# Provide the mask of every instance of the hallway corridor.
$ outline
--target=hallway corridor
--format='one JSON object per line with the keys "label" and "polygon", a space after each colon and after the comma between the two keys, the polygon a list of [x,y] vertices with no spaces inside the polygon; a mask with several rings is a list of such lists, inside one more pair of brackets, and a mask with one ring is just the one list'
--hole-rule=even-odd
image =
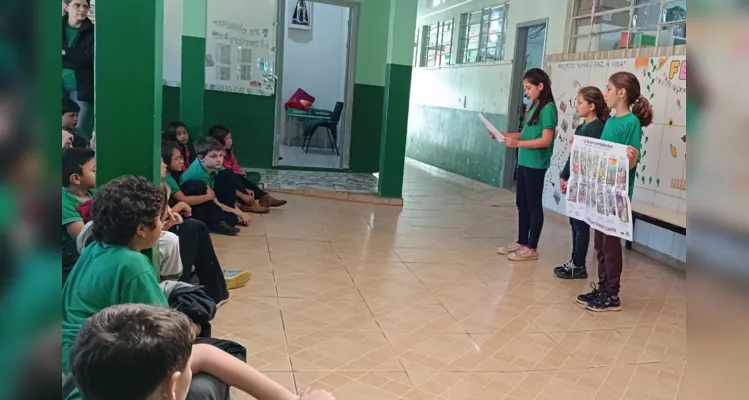
{"label": "hallway corridor", "polygon": [[[558,281],[551,269],[570,259],[570,228],[565,218],[547,217],[540,244],[540,260],[517,265],[496,254],[496,247],[514,241],[517,214],[512,192],[449,179],[406,163],[403,208],[294,196],[278,196],[290,200],[287,206],[255,219],[238,237],[212,237],[224,269],[251,269],[253,279],[243,288],[232,291],[230,301],[217,312],[212,335],[237,341],[247,347],[249,363],[290,388],[300,390],[308,385],[329,390],[340,400],[685,400],[686,315],[685,274],[631,251],[626,251],[622,287],[623,312],[593,314],[574,304],[575,295],[588,291],[588,281]],[[597,277],[591,249],[587,262],[591,280]]]}

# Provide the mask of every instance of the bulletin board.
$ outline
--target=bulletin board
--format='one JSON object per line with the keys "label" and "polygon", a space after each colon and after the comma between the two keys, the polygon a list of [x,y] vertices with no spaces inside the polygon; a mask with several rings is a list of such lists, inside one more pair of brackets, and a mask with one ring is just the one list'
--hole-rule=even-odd
{"label": "bulletin board", "polygon": [[277,44],[276,39],[278,12],[277,0],[208,0],[206,31],[205,81],[206,90],[222,91],[255,95],[272,96],[275,91],[276,81],[275,68]]}

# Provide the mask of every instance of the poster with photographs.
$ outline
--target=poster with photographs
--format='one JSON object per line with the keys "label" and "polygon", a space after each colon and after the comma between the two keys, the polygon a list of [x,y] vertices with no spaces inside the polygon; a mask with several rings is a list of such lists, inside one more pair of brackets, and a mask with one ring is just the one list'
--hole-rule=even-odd
{"label": "poster with photographs", "polygon": [[629,163],[625,145],[585,137],[581,137],[574,141],[571,150],[571,172],[567,190],[567,216],[587,222],[593,228],[609,235],[632,241],[633,229],[630,200],[628,194],[629,171],[628,167]]}

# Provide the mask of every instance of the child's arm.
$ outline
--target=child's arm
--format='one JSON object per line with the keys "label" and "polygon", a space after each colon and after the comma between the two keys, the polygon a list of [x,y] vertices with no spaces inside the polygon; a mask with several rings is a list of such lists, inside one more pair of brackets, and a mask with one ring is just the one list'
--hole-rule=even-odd
{"label": "child's arm", "polygon": [[190,206],[199,205],[207,202],[213,200],[213,196],[210,192],[200,196],[186,196],[182,190],[171,193],[175,200],[179,202],[183,202]]}
{"label": "child's arm", "polygon": [[529,140],[519,140],[519,138],[508,138],[506,141],[506,147],[529,148],[533,149],[540,148],[546,148],[552,145],[554,134],[554,130],[547,128],[543,129],[541,138]]}
{"label": "child's arm", "polygon": [[191,207],[185,202],[179,201],[175,206],[171,208],[172,212],[180,214],[184,213],[188,215],[188,217],[191,213]]}
{"label": "child's arm", "polygon": [[193,374],[201,372],[213,375],[227,385],[234,387],[260,400],[299,400],[298,396],[242,361],[213,346],[204,344],[194,344],[190,364]]}
{"label": "child's arm", "polygon": [[77,222],[73,222],[66,224],[65,228],[70,237],[75,240],[80,233],[83,229],[85,225],[83,221],[75,221]]}

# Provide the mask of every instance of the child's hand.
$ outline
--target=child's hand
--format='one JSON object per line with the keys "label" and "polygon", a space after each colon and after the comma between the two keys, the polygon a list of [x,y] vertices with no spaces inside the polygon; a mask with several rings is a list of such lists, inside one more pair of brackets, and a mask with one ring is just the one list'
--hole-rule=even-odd
{"label": "child's hand", "polygon": [[255,193],[253,191],[249,190],[248,191],[249,196],[253,199],[255,199]]}
{"label": "child's hand", "polygon": [[567,190],[567,181],[563,179],[560,178],[560,189],[563,194],[566,194]]}
{"label": "child's hand", "polygon": [[627,155],[629,162],[629,170],[633,169],[636,165],[638,161],[639,152],[635,148],[631,146],[627,146]]}
{"label": "child's hand", "polygon": [[252,217],[250,214],[243,212],[240,211],[237,215],[240,220],[240,224],[241,223],[245,226],[249,225],[252,219]]}
{"label": "child's hand", "polygon": [[207,186],[206,194],[212,199],[216,198],[215,197],[215,194],[212,188],[208,187]]}
{"label": "child's hand", "polygon": [[520,140],[519,140],[516,138],[509,136],[508,135],[505,139],[505,145],[509,148],[518,148]]}
{"label": "child's hand", "polygon": [[324,390],[315,389],[307,388],[300,394],[299,400],[335,400],[335,397],[330,393]]}
{"label": "child's hand", "polygon": [[184,205],[182,208],[181,214],[182,214],[187,217],[189,217],[192,215],[191,212],[191,206],[185,203],[183,203]]}
{"label": "child's hand", "polygon": [[489,131],[488,130],[489,135],[492,140],[497,140],[496,136],[493,132]]}
{"label": "child's hand", "polygon": [[183,221],[182,217],[177,213],[176,213],[169,211],[167,215],[167,218],[163,225],[163,230],[167,230],[176,225],[180,225]]}

